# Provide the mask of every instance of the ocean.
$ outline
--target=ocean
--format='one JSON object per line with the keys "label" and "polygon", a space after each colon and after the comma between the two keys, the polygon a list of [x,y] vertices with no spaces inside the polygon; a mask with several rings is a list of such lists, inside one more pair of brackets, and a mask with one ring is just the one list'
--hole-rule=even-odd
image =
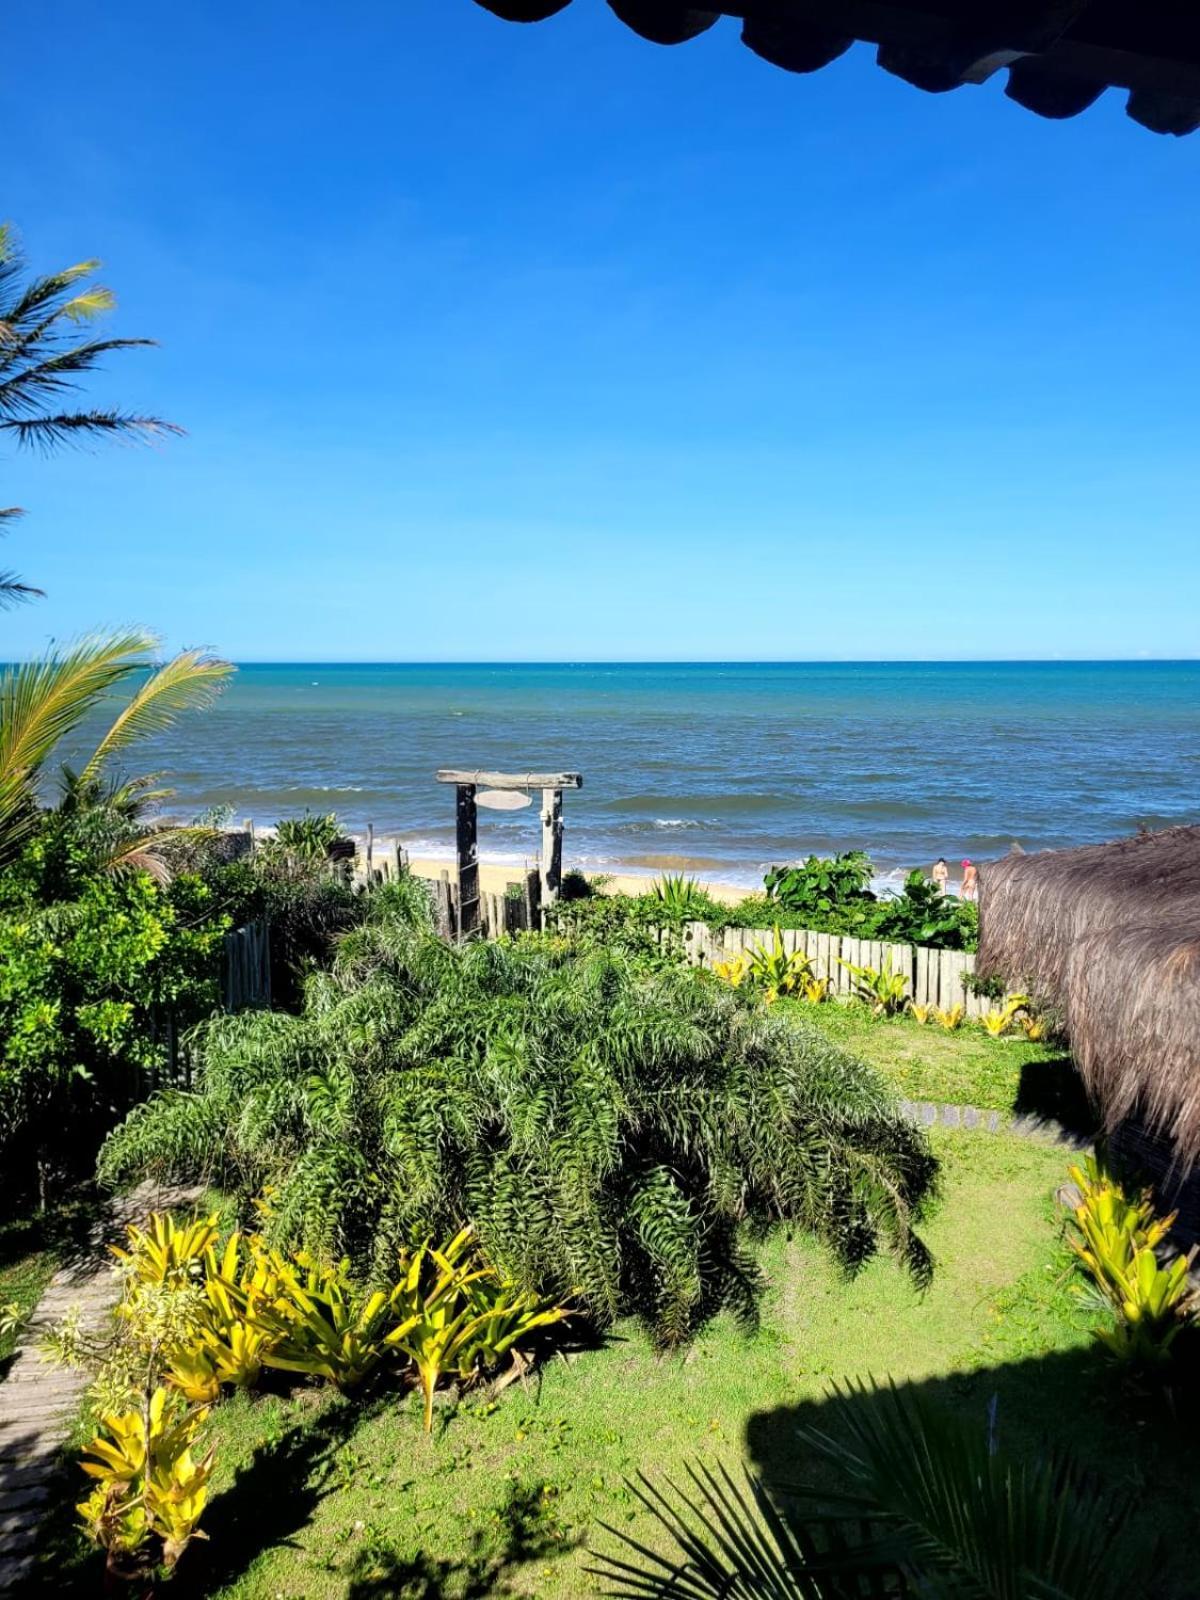
{"label": "ocean", "polygon": [[[262,826],[307,808],[336,811],[348,829],[403,841],[414,856],[452,856],[454,793],[433,781],[439,766],[580,771],[584,787],[565,798],[567,866],[650,871],[686,865],[726,883],[754,884],[768,865],[815,853],[860,847],[887,877],[944,854],[951,862],[1005,852],[1014,841],[1029,850],[1100,840],[1147,827],[1200,821],[1200,662],[1072,663],[943,663],[458,665],[246,664],[213,711],[189,717],[138,758],[169,773],[178,795],[172,814],[190,815],[222,805]],[[481,814],[481,858],[517,864],[536,856],[537,804],[524,812]]]}

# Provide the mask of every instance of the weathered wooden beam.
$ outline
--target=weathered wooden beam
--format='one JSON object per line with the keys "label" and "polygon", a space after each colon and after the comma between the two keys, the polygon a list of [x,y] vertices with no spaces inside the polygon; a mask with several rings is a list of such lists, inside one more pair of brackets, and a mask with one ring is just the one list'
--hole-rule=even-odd
{"label": "weathered wooden beam", "polygon": [[459,918],[458,935],[460,939],[465,939],[478,930],[480,917],[477,845],[477,815],[474,784],[461,782],[456,789],[456,846],[459,898]]}
{"label": "weathered wooden beam", "polygon": [[583,778],[577,773],[507,773],[479,770],[440,769],[435,774],[438,783],[484,787],[495,789],[552,789],[581,788]]}
{"label": "weathered wooden beam", "polygon": [[563,822],[562,813],[562,788],[555,786],[543,787],[542,802],[542,843],[540,876],[541,884],[541,904],[543,909],[557,902],[561,886]]}

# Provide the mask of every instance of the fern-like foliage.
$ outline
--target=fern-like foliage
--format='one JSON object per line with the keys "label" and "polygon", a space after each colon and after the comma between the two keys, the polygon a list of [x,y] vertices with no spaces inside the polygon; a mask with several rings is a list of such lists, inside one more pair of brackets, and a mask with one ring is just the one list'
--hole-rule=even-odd
{"label": "fern-like foliage", "polygon": [[111,1185],[154,1176],[218,1181],[246,1197],[270,1189],[275,1242],[352,1256],[364,1271],[384,1273],[407,1241],[473,1224],[488,1255],[517,1280],[557,1297],[574,1296],[601,1326],[630,1310],[644,1317],[664,1343],[678,1342],[720,1304],[752,1309],[757,1284],[747,1241],[777,1221],[815,1231],[853,1268],[884,1244],[923,1282],[931,1264],[914,1226],[936,1170],[924,1135],[901,1116],[888,1089],[870,1069],[804,1026],[771,1014],[692,968],[651,969],[630,954],[543,936],[451,949],[414,922],[415,910],[385,889],[376,892],[366,923],[341,938],[332,970],[309,979],[301,1014],[246,1013],[206,1023],[198,1041],[203,1064],[196,1093],[161,1096],[136,1110],[103,1149],[100,1176]]}

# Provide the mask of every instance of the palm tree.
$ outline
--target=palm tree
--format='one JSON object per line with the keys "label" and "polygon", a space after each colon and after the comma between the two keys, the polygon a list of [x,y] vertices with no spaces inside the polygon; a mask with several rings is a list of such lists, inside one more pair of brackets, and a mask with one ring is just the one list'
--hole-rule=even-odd
{"label": "palm tree", "polygon": [[[145,438],[182,430],[157,418],[110,409],[73,407],[70,400],[83,375],[94,370],[109,352],[154,344],[146,339],[105,339],[86,336],[88,327],[116,305],[112,291],[92,281],[101,263],[90,259],[45,276],[28,278],[26,259],[11,224],[0,224],[0,430],[14,437],[18,445],[48,452],[69,443],[80,444],[102,437]],[[8,571],[0,574],[0,606],[10,605],[42,593]],[[0,508],[0,531],[22,513],[19,507]]]}
{"label": "palm tree", "polygon": [[115,690],[141,676],[142,680],[125,702],[83,765],[66,782],[63,805],[76,813],[88,803],[127,826],[114,829],[104,865],[115,867],[139,866],[161,873],[153,848],[163,835],[142,825],[146,805],[170,792],[153,788],[154,779],[114,780],[108,771],[113,758],[140,739],[167,729],[182,712],[208,703],[232,671],[230,664],[197,650],[187,650],[155,667],[156,636],[141,630],[87,637],[64,651],[54,651],[42,659],[7,669],[0,677],[0,867],[13,859],[36,829],[40,818],[39,793],[51,755]]}

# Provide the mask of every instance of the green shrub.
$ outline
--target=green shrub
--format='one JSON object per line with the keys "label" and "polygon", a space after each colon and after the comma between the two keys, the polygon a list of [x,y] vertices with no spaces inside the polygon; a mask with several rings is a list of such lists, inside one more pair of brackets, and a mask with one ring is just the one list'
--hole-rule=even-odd
{"label": "green shrub", "polygon": [[[0,912],[0,1162],[9,1181],[90,1158],[114,1114],[148,1092],[167,1059],[167,1027],[186,1028],[218,1004],[220,963],[229,917],[219,910],[207,885],[186,875],[162,887],[143,872],[91,878],[69,900],[42,906],[29,894]],[[25,853],[37,857],[40,840]]]}
{"label": "green shrub", "polygon": [[412,926],[387,887],[375,893],[365,925],[340,939],[333,971],[310,978],[301,1016],[259,1013],[213,1019],[200,1033],[202,1068],[197,1093],[163,1095],[135,1111],[104,1147],[100,1175],[111,1184],[154,1175],[214,1179],[245,1197],[273,1187],[272,1238],[383,1273],[407,1241],[472,1224],[489,1258],[519,1285],[578,1303],[602,1326],[626,1310],[642,1315],[664,1342],[679,1340],[721,1304],[752,1309],[758,1280],[746,1244],[755,1231],[781,1219],[812,1229],[852,1267],[886,1244],[922,1279],[930,1263],[913,1226],[936,1172],[924,1135],[901,1116],[883,1081],[812,1028],[773,1018],[704,974],[678,965],[658,971],[627,951],[543,935],[452,949]]}

